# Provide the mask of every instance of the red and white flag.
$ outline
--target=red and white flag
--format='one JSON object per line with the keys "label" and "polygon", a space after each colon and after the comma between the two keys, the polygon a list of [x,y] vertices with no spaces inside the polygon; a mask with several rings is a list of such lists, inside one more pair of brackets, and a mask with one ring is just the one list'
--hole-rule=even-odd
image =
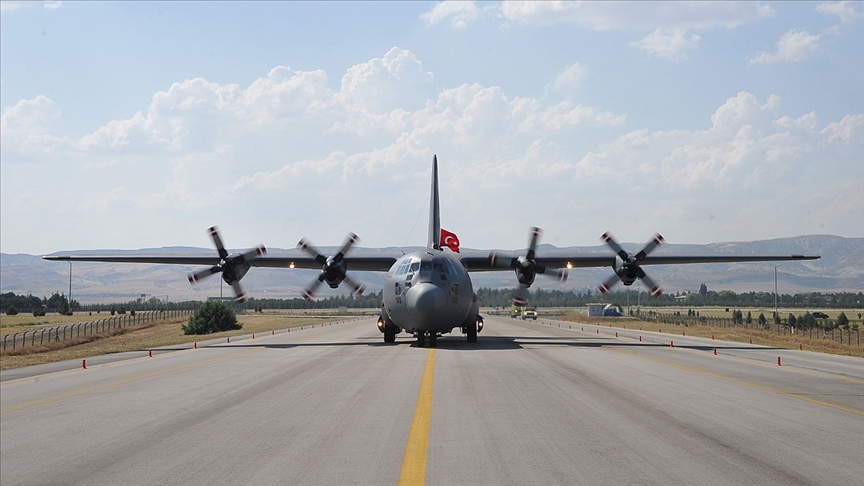
{"label": "red and white flag", "polygon": [[453,233],[446,230],[442,228],[441,231],[440,241],[442,246],[448,248],[455,253],[459,253],[459,247],[460,243],[458,237]]}

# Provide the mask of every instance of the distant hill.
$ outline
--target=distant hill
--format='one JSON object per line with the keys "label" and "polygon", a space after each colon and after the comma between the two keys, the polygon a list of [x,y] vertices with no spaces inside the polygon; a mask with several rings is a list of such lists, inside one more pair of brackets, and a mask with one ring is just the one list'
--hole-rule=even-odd
{"label": "distant hill", "polygon": [[[726,254],[815,254],[823,256],[820,260],[801,262],[781,262],[778,266],[778,285],[780,293],[864,291],[864,238],[846,238],[828,235],[809,235],[800,237],[744,242],[731,242],[696,245],[667,244],[657,249],[655,254],[671,253],[701,255]],[[201,299],[219,295],[221,280],[215,277],[204,280],[196,288],[189,285],[186,276],[194,267],[166,265],[95,263],[75,263],[73,267],[72,298],[84,303],[129,301],[143,294],[171,300]],[[661,284],[666,292],[697,291],[704,282],[710,290],[757,291],[774,291],[774,263],[736,263],[645,267],[651,276]],[[48,262],[35,255],[0,253],[0,291],[49,297],[53,292],[69,293],[69,265],[62,262]],[[293,298],[318,275],[316,270],[252,268],[242,282],[248,294],[260,298]],[[538,275],[534,288],[585,291],[596,291],[597,287],[611,272],[610,268],[573,269],[565,284]],[[136,250],[91,250],[69,252],[73,254],[121,253],[134,254],[213,253],[211,248],[168,247]],[[475,287],[513,287],[517,283],[512,272],[485,272],[471,274]],[[610,253],[605,245],[559,248],[545,244],[538,247],[538,253],[566,250],[582,253]],[[356,272],[352,276],[365,283],[370,291],[379,291],[383,283],[384,273]],[[631,252],[638,251],[643,244],[624,244],[623,248]],[[383,249],[355,248],[354,253],[375,253]],[[322,285],[320,296],[337,295]],[[223,287],[224,295],[233,295],[229,286]],[[322,248],[322,252],[336,252],[339,248]],[[269,249],[271,255],[287,250]],[[640,284],[634,284],[634,289],[646,289]]]}

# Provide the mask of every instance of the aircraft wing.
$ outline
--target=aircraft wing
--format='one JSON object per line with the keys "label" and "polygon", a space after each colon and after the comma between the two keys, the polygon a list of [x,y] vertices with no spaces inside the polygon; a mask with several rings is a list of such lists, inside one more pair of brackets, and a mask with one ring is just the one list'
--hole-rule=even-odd
{"label": "aircraft wing", "polygon": [[[197,255],[113,255],[109,254],[77,255],[61,255],[43,255],[44,260],[59,261],[82,262],[144,263],[149,264],[200,265],[214,266],[219,264],[221,259],[217,256]],[[286,252],[285,254],[260,256],[247,262],[253,267],[317,269],[321,270],[322,264],[305,253],[297,252]],[[343,259],[351,271],[388,271],[401,254],[385,254],[377,253],[369,256],[359,255],[347,256]]]}
{"label": "aircraft wing", "polygon": [[[639,264],[644,265],[691,264],[703,263],[765,262],[778,261],[812,260],[821,258],[819,256],[803,255],[658,255],[646,256]],[[547,268],[571,268],[610,267],[615,264],[616,255],[574,253],[557,253],[534,257],[534,262]],[[459,259],[469,271],[485,271],[508,270],[516,267],[519,254],[512,252],[494,253],[497,261],[493,261],[489,254],[467,254]]]}

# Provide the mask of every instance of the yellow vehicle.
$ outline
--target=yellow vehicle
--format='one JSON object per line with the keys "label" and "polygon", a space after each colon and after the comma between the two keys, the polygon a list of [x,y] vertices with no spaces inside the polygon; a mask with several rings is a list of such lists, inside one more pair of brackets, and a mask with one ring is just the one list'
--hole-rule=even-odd
{"label": "yellow vehicle", "polygon": [[521,316],[522,320],[531,319],[537,320],[537,314],[536,307],[524,307]]}

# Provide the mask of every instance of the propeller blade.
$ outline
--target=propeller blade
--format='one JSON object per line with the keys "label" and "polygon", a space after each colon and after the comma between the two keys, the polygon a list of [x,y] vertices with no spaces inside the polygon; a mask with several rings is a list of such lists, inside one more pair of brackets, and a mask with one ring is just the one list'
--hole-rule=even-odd
{"label": "propeller blade", "polygon": [[235,295],[235,302],[239,304],[245,303],[247,299],[245,294],[238,280],[231,282],[230,284],[234,291]]}
{"label": "propeller blade", "polygon": [[530,292],[528,286],[521,284],[514,291],[511,299],[516,306],[522,306],[526,305],[528,301],[530,296]]}
{"label": "propeller blade", "polygon": [[192,273],[188,274],[188,278],[189,282],[193,285],[197,283],[201,279],[215,273],[218,273],[223,269],[218,265],[202,270]]}
{"label": "propeller blade", "polygon": [[542,229],[535,227],[531,227],[532,233],[526,258],[529,260],[533,260],[535,257],[536,248],[537,244],[539,238],[542,233]]}
{"label": "propeller blade", "polygon": [[314,258],[319,264],[324,265],[326,262],[326,257],[321,254],[311,243],[307,238],[303,238],[297,243],[297,248],[301,249]]}
{"label": "propeller blade", "polygon": [[513,268],[515,259],[511,257],[494,252],[490,252],[489,257],[489,261],[491,266],[495,268]]}
{"label": "propeller blade", "polygon": [[664,238],[658,232],[654,237],[640,252],[635,255],[636,261],[641,261],[652,251],[664,241]]}
{"label": "propeller blade", "polygon": [[359,237],[353,233],[349,233],[349,234],[341,250],[333,257],[336,262],[340,262],[344,256],[350,249],[355,243],[359,241]]}
{"label": "propeller blade", "polygon": [[626,261],[629,257],[629,254],[620,247],[608,231],[601,236],[601,240],[605,242],[609,246],[610,246],[621,259]]}
{"label": "propeller blade", "polygon": [[602,294],[607,294],[610,290],[621,278],[616,274],[614,274],[611,276],[598,287]]}
{"label": "propeller blade", "polygon": [[224,259],[228,256],[228,252],[225,250],[224,245],[219,234],[217,226],[211,226],[209,230],[211,237],[218,252],[220,259]]}
{"label": "propeller blade", "polygon": [[263,244],[251,249],[250,249],[245,252],[241,254],[246,262],[248,262],[258,257],[266,255],[267,251]]}
{"label": "propeller blade", "polygon": [[326,278],[326,275],[323,271],[312,283],[312,284],[302,291],[301,295],[304,299],[308,300],[312,300],[317,289]]}
{"label": "propeller blade", "polygon": [[345,276],[342,282],[348,285],[351,289],[351,295],[362,295],[365,290],[365,286],[363,284],[359,283],[347,276]]}
{"label": "propeller blade", "polygon": [[642,270],[641,274],[640,279],[649,289],[650,293],[653,297],[657,297],[662,294],[662,290],[658,284],[654,280],[649,277]]}

